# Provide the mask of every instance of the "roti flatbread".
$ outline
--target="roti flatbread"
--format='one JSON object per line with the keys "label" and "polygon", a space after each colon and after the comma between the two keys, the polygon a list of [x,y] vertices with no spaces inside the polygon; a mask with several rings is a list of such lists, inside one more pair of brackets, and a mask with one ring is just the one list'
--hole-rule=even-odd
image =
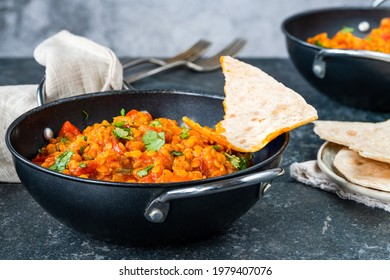
{"label": "roti flatbread", "polygon": [[390,192],[390,164],[369,159],[360,156],[358,153],[347,148],[343,148],[335,156],[333,164],[346,179],[353,183],[366,187],[374,189],[383,191]]}
{"label": "roti flatbread", "polygon": [[346,146],[350,149],[358,152],[360,156],[383,162],[390,163],[390,147],[389,143],[390,135],[390,119],[386,121],[377,123],[363,122],[353,122],[331,121],[315,121],[314,132],[322,139],[342,145]]}
{"label": "roti flatbread", "polygon": [[182,119],[187,125],[201,133],[207,133],[210,138],[217,142],[228,146],[235,150],[242,152],[254,152],[260,150],[276,137],[286,132],[317,119],[317,111],[310,105],[297,93],[276,80],[261,70],[255,67],[228,56],[222,56],[221,59],[222,70],[225,77],[225,88],[224,86],[225,98],[223,103],[225,114],[224,119],[216,125],[216,134],[204,129],[188,118]]}

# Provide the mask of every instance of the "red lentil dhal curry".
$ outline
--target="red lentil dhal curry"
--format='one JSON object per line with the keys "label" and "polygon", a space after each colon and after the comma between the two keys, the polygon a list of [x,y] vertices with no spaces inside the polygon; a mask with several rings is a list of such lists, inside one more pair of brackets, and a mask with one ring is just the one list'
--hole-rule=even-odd
{"label": "red lentil dhal curry", "polygon": [[149,113],[133,110],[125,113],[123,108],[120,115],[113,118],[112,123],[106,120],[85,128],[82,132],[68,121],[64,123],[59,133],[58,137],[51,139],[49,144],[40,150],[33,162],[42,166],[62,173],[80,177],[107,181],[155,183],[175,182],[202,179],[225,175],[245,168],[251,164],[252,153],[243,153],[235,152],[220,144],[215,143],[194,130],[184,127],[180,127],[175,120],[164,118],[153,118]]}

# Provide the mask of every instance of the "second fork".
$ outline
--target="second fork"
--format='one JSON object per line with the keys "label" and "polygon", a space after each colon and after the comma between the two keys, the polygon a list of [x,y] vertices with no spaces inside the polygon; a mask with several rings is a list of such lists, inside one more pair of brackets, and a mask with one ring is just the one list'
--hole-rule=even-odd
{"label": "second fork", "polygon": [[130,68],[141,64],[148,63],[154,64],[160,66],[161,66],[178,61],[183,60],[194,61],[203,55],[206,50],[211,46],[211,42],[201,39],[193,45],[188,49],[183,52],[178,54],[174,56],[163,60],[152,57],[146,58],[140,58],[127,63],[123,65],[123,69],[126,70]]}
{"label": "second fork", "polygon": [[192,62],[184,60],[176,61],[162,66],[157,68],[139,73],[124,79],[126,83],[130,84],[141,79],[151,76],[166,70],[178,67],[179,66],[184,66],[194,71],[199,72],[203,72],[215,70],[219,68],[220,64],[219,60],[221,56],[234,56],[246,45],[246,40],[240,38],[233,41],[218,53],[206,59],[196,62]]}

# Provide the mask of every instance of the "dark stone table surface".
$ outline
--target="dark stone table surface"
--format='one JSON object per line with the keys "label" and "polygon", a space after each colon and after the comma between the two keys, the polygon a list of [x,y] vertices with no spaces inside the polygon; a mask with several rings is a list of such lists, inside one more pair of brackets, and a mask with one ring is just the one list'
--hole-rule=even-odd
{"label": "dark stone table surface", "polygon": [[[0,259],[187,259],[245,259],[249,260],[268,259],[390,259],[390,213],[354,202],[341,199],[337,196],[296,182],[289,176],[289,168],[292,163],[315,159],[317,151],[322,142],[313,132],[313,125],[309,124],[294,130],[291,134],[290,142],[283,156],[282,166],[287,173],[274,181],[271,188],[262,199],[243,216],[221,234],[201,241],[173,246],[143,247],[124,246],[91,239],[66,227],[46,213],[32,198],[21,184],[0,184]],[[318,110],[320,119],[327,119],[349,121],[382,121],[390,118],[390,114],[365,111],[344,106],[321,94],[310,86],[300,75],[288,59],[276,58],[259,59],[241,58],[242,60],[260,68],[299,93]],[[188,70],[178,69],[136,82],[133,86],[139,89],[179,89],[194,90],[223,95],[224,80],[221,71],[206,73],[195,73]],[[39,82],[45,70],[31,58],[22,59],[0,59],[0,85],[34,84]]]}

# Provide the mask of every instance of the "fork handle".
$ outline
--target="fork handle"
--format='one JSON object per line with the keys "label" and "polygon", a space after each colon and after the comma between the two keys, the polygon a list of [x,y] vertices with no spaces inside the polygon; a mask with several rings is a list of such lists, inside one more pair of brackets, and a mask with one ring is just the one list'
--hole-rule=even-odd
{"label": "fork handle", "polygon": [[164,71],[170,69],[180,66],[185,65],[186,63],[186,61],[177,61],[172,63],[166,64],[162,66],[151,70],[147,70],[134,75],[126,78],[123,80],[127,81],[125,82],[130,84],[134,82],[142,79],[156,74]]}
{"label": "fork handle", "polygon": [[126,70],[132,67],[142,64],[149,63],[154,64],[160,66],[162,66],[166,64],[166,62],[162,60],[154,58],[150,57],[152,58],[142,58],[136,59],[127,63],[123,65],[123,69]]}

